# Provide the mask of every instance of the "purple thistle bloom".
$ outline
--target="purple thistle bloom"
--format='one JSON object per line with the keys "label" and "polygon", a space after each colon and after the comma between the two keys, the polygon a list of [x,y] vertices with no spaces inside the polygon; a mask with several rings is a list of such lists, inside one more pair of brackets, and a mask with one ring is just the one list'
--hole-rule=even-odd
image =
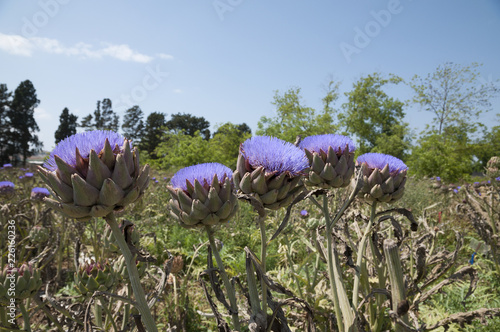
{"label": "purple thistle bloom", "polygon": [[29,172],[28,172],[23,175],[26,177],[31,178],[35,175],[33,173]]}
{"label": "purple thistle bloom", "polygon": [[439,181],[437,182],[441,181],[441,178],[440,177],[436,177],[436,181]]}
{"label": "purple thistle bloom", "polygon": [[163,177],[163,180],[167,180],[167,177]]}
{"label": "purple thistle bloom", "polygon": [[457,189],[460,190],[461,188],[461,186],[458,186]]}
{"label": "purple thistle bloom", "polygon": [[155,181],[156,179],[156,177],[152,177],[152,180]]}
{"label": "purple thistle bloom", "polygon": [[498,177],[494,179],[497,181],[500,181],[500,177]]}
{"label": "purple thistle bloom", "polygon": [[30,198],[36,200],[43,200],[43,198],[51,196],[50,195],[50,193],[48,189],[39,187],[34,187],[31,192]]}
{"label": "purple thistle bloom", "polygon": [[58,143],[58,144],[51,153],[48,160],[42,166],[51,171],[58,169],[54,158],[55,154],[68,164],[72,166],[76,166],[76,158],[75,149],[78,148],[82,157],[87,159],[92,149],[98,153],[104,148],[106,137],[113,149],[117,145],[121,149],[125,139],[122,135],[115,132],[109,131],[97,130],[86,132],[76,134],[65,139]]}
{"label": "purple thistle bloom", "polygon": [[307,217],[309,214],[307,210],[301,210],[300,213],[302,217]]}
{"label": "purple thistle bloom", "polygon": [[390,155],[379,153],[367,153],[362,155],[357,158],[357,162],[360,164],[365,163],[367,164],[369,168],[375,169],[376,168],[382,170],[388,164],[390,173],[398,173],[409,168],[399,159]]}
{"label": "purple thistle bloom", "polygon": [[305,169],[309,167],[309,163],[304,151],[292,144],[275,137],[265,136],[255,136],[248,139],[241,145],[240,150],[243,156],[253,168],[263,167],[266,174],[274,173],[279,174],[288,172],[293,176],[297,176]]}
{"label": "purple thistle bloom", "polygon": [[3,168],[12,168],[12,164],[8,163],[4,164],[3,163]]}
{"label": "purple thistle bloom", "polygon": [[18,177],[21,181],[24,177],[25,176],[23,176],[22,175]]}
{"label": "purple thistle bloom", "polygon": [[455,193],[458,193],[458,190],[457,189],[453,189],[454,194]]}
{"label": "purple thistle bloom", "polygon": [[15,192],[15,184],[9,181],[0,181],[0,196],[9,196]]}
{"label": "purple thistle bloom", "polygon": [[214,175],[217,175],[218,182],[222,182],[227,177],[231,178],[233,171],[229,168],[219,163],[205,163],[186,167],[180,170],[172,177],[171,182],[173,188],[179,188],[187,192],[187,186],[186,181],[189,181],[193,186],[196,179],[202,186],[211,186]]}
{"label": "purple thistle bloom", "polygon": [[319,135],[309,136],[305,138],[300,142],[299,147],[302,149],[306,149],[311,152],[315,152],[320,153],[321,150],[326,154],[330,145],[337,154],[339,150],[343,153],[347,145],[350,153],[356,151],[356,147],[352,140],[346,136],[334,134],[326,134],[324,135]]}
{"label": "purple thistle bloom", "polygon": [[1,188],[5,188],[9,187],[13,189],[15,188],[15,186],[13,182],[7,181],[0,181],[0,190]]}

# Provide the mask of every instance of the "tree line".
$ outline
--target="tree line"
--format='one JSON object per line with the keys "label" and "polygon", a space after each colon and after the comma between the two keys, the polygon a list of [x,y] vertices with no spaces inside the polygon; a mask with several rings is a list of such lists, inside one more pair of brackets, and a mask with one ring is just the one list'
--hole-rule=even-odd
{"label": "tree line", "polygon": [[[424,77],[416,76],[407,82],[394,74],[384,75],[378,72],[363,76],[354,83],[351,91],[344,92],[347,102],[337,106],[340,95],[340,82],[331,80],[326,87],[321,110],[304,105],[299,87],[291,88],[284,92],[276,91],[272,102],[277,113],[271,117],[262,116],[258,123],[257,135],[271,135],[293,143],[297,137],[329,133],[340,133],[354,138],[358,147],[357,153],[376,152],[390,154],[405,161],[414,175],[440,176],[451,181],[466,177],[474,171],[481,172],[491,156],[500,155],[500,126],[486,127],[480,120],[481,114],[492,110],[491,100],[499,94],[498,82],[481,82],[478,70],[480,65],[475,63],[466,66],[452,63],[443,63],[433,72]],[[95,111],[80,120],[66,108],[61,113],[59,127],[55,133],[56,143],[77,132],[77,127],[87,131],[96,129],[120,131],[140,148],[142,158],[155,165],[162,168],[187,166],[203,162],[219,162],[234,168],[240,143],[252,135],[250,128],[244,123],[235,125],[229,122],[218,126],[213,134],[209,131],[210,123],[203,117],[179,113],[171,115],[168,121],[166,113],[152,112],[146,118],[138,104],[125,111],[121,128],[119,124],[119,117],[113,110],[111,100],[106,98],[97,102]],[[34,109],[38,104],[34,87],[29,80],[21,83],[12,96],[4,85],[0,85],[0,109],[2,134],[0,138],[0,155],[2,162],[13,160],[13,156],[21,156],[24,160],[41,147],[36,134],[39,129],[33,117]],[[404,119],[408,107],[416,105],[423,111],[433,114],[432,122],[418,135]],[[411,100],[403,101],[389,94],[390,86],[408,85],[414,93]]]}

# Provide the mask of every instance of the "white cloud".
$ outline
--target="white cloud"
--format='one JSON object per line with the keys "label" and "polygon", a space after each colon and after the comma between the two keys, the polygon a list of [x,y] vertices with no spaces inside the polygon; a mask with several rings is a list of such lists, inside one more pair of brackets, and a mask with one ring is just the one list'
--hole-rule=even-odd
{"label": "white cloud", "polygon": [[173,92],[177,94],[179,94],[183,92],[181,89],[174,89]]}
{"label": "white cloud", "polygon": [[24,37],[17,35],[7,35],[0,33],[0,49],[8,53],[16,55],[27,56],[31,56],[33,49],[34,45],[30,41]]}
{"label": "white cloud", "polygon": [[35,108],[34,112],[34,116],[36,120],[41,120],[48,119],[52,118],[51,114],[44,109],[37,107],[39,108]]}
{"label": "white cloud", "polygon": [[157,56],[157,57],[161,59],[168,60],[172,60],[175,58],[171,55],[162,53],[159,53],[155,55]]}
{"label": "white cloud", "polygon": [[[129,61],[143,63],[149,63],[156,57],[140,53],[132,49],[126,44],[119,44],[101,43],[101,48],[95,48],[90,44],[80,42],[70,47],[64,45],[55,39],[36,37],[27,38],[19,35],[9,35],[0,33],[0,49],[10,54],[30,57],[36,51],[52,54],[60,54],[68,56],[75,56],[83,58],[101,58],[108,57],[117,59],[123,61]],[[155,56],[160,59],[170,60],[174,57],[165,53],[160,53]]]}

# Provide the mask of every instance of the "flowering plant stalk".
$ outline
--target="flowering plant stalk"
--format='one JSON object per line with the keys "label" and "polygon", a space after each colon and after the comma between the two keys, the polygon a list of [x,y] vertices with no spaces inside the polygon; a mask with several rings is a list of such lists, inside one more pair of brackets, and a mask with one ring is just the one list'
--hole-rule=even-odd
{"label": "flowering plant stalk", "polygon": [[139,168],[139,154],[129,141],[119,134],[111,131],[102,131],[98,130],[73,135],[60,142],[52,152],[43,167],[39,167],[39,173],[44,181],[49,185],[54,194],[54,198],[43,198],[46,204],[68,216],[81,221],[87,221],[94,217],[103,217],[110,227],[126,262],[130,283],[134,292],[136,303],[136,307],[140,314],[148,331],[156,332],[157,328],[147,303],[144,291],[141,285],[135,261],[117,224],[114,212],[123,210],[126,206],[135,201],[144,193],[149,181],[149,165]]}
{"label": "flowering plant stalk", "polygon": [[[266,224],[267,214],[266,210],[276,210],[288,206],[304,188],[300,185],[301,176],[308,166],[307,159],[303,151],[292,144],[274,137],[266,136],[254,136],[241,144],[236,169],[233,175],[233,181],[238,192],[242,198],[249,199],[259,214],[258,223],[261,239],[260,266],[262,273],[266,273],[267,240],[266,231]],[[267,329],[267,286],[265,280],[261,278],[262,299],[260,304],[252,303],[253,315],[257,325]],[[251,290],[251,301],[255,302],[255,290]],[[253,274],[251,270],[247,272],[247,278],[252,278]],[[256,307],[260,307],[260,313],[256,312]],[[249,287],[254,283],[249,280]]]}
{"label": "flowering plant stalk", "polygon": [[240,330],[240,325],[235,290],[229,280],[217,247],[215,243],[214,232],[212,226],[225,223],[236,213],[238,206],[231,178],[232,171],[224,165],[216,163],[207,163],[192,166],[181,169],[171,179],[171,186],[167,187],[172,197],[170,204],[172,208],[172,216],[179,221],[181,226],[185,228],[204,228],[208,236],[211,250],[215,257],[219,271],[229,298],[234,329]]}

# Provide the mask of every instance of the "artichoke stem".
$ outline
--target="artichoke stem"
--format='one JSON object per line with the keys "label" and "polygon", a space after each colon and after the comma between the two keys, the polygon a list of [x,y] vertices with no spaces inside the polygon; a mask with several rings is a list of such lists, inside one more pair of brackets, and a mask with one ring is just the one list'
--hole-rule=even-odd
{"label": "artichoke stem", "polygon": [[[262,216],[259,216],[259,224],[261,239],[261,265],[262,273],[266,275],[266,259],[267,245],[266,234],[265,221],[266,215]],[[263,278],[261,278],[262,300],[262,312],[264,316],[264,321],[267,322],[267,286]]]}
{"label": "artichoke stem", "polygon": [[130,251],[122,233],[117,223],[113,212],[104,217],[104,218],[110,227],[120,248],[121,252],[124,256],[129,276],[130,283],[132,287],[135,298],[137,304],[136,307],[139,312],[148,332],[156,332],[158,331],[150,310],[147,303],[145,294],[140,282],[138,271],[135,262],[135,260]]}
{"label": "artichoke stem", "polygon": [[22,299],[19,303],[19,307],[23,317],[24,325],[23,329],[28,332],[31,332],[30,321],[29,314],[26,309],[24,305],[24,301]]}
{"label": "artichoke stem", "polygon": [[228,295],[230,303],[233,322],[234,328],[237,332],[241,330],[238,315],[238,311],[236,299],[235,295],[235,291],[231,283],[230,283],[224,267],[223,263],[216,246],[211,226],[205,225],[205,228],[209,238],[210,246],[215,257],[219,271]]}
{"label": "artichoke stem", "polygon": [[353,292],[353,296],[352,300],[354,308],[357,308],[359,292],[360,275],[361,267],[363,256],[365,251],[368,238],[375,218],[377,201],[373,201],[371,208],[371,212],[370,219],[368,225],[367,225],[359,246],[357,256],[356,267],[357,269],[354,277]]}

